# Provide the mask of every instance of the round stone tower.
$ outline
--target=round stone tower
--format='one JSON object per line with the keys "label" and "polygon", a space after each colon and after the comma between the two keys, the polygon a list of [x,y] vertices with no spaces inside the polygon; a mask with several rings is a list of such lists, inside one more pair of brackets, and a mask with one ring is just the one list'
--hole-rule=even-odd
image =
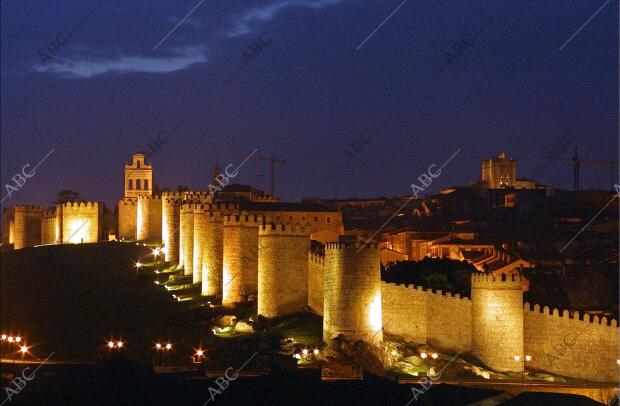
{"label": "round stone tower", "polygon": [[202,284],[201,295],[210,296],[222,297],[223,281],[223,223],[222,218],[219,212],[205,211],[204,215],[205,219],[204,241],[202,269]]}
{"label": "round stone tower", "polygon": [[471,295],[472,303],[472,353],[488,366],[496,371],[510,371],[519,372],[522,368],[521,362],[515,360],[515,356],[524,357],[523,316],[523,297],[521,276],[517,273],[505,274],[498,275],[475,273],[472,277]]}
{"label": "round stone tower", "polygon": [[183,267],[183,275],[193,275],[193,254],[194,232],[194,211],[195,203],[183,203],[180,208],[180,246],[179,265]]}
{"label": "round stone tower", "polygon": [[380,262],[379,251],[377,245],[371,243],[364,245],[357,241],[328,242],[325,249],[324,298],[323,339],[327,342],[342,333],[348,339],[365,341],[376,344],[382,341],[382,318],[381,295]]}
{"label": "round stone tower", "polygon": [[41,232],[42,214],[43,210],[41,206],[25,205],[16,205],[14,212],[14,250],[35,246],[41,243]]}
{"label": "round stone tower", "polygon": [[149,228],[149,196],[138,196],[137,209],[136,239],[139,241],[148,239],[150,231]]}
{"label": "round stone tower", "polygon": [[272,224],[268,218],[259,227],[258,256],[258,314],[270,318],[287,315],[302,311],[308,304],[308,257],[310,246],[310,226]]}
{"label": "round stone tower", "polygon": [[162,242],[164,246],[164,256],[165,260],[173,263],[179,261],[179,240],[180,218],[180,205],[181,197],[179,193],[164,192],[162,195]]}
{"label": "round stone tower", "polygon": [[192,280],[194,284],[201,283],[203,271],[202,269],[203,263],[203,253],[206,240],[206,233],[207,221],[206,212],[205,205],[198,203],[194,205],[194,216],[193,225],[194,229],[193,234],[194,241],[193,242],[193,276]]}
{"label": "round stone tower", "polygon": [[229,215],[224,217],[223,232],[223,293],[222,304],[227,305],[247,301],[249,296],[257,293],[258,275],[258,220],[256,216],[244,212],[236,215]]}

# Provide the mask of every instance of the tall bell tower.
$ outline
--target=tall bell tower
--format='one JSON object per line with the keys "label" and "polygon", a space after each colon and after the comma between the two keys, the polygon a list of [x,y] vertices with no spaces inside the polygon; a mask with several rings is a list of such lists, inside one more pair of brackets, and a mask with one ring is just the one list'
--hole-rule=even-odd
{"label": "tall bell tower", "polygon": [[125,164],[124,175],[124,198],[136,198],[139,196],[151,196],[153,187],[152,178],[152,165],[145,162],[145,155],[142,153],[133,153],[132,162],[130,165]]}

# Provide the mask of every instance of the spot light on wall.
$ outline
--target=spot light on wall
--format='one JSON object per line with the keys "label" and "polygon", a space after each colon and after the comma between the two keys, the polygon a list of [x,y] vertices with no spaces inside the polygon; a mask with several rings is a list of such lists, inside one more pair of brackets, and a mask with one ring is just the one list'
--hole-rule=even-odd
{"label": "spot light on wall", "polygon": [[381,297],[378,292],[374,297],[373,301],[370,305],[369,314],[369,323],[373,331],[378,332],[382,327],[382,314]]}

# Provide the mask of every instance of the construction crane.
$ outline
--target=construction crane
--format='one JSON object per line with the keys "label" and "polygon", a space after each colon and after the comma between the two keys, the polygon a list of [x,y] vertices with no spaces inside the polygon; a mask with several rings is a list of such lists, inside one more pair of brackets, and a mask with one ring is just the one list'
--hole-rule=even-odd
{"label": "construction crane", "polygon": [[619,166],[619,163],[615,161],[613,156],[611,160],[588,160],[578,159],[577,148],[576,146],[574,150],[574,155],[572,159],[573,165],[574,190],[577,191],[579,190],[579,186],[580,168],[581,164],[587,164],[604,166],[608,166],[610,169],[610,185],[613,185],[615,182],[615,168]]}
{"label": "construction crane", "polygon": [[[284,160],[278,159],[274,157],[268,156],[270,157],[262,156],[252,156],[256,159],[270,162],[270,194],[273,198],[275,195],[275,164],[284,164],[287,162]],[[219,154],[230,156],[242,157],[246,157],[252,155],[249,153],[245,154],[245,153],[234,152],[230,151],[219,151]]]}

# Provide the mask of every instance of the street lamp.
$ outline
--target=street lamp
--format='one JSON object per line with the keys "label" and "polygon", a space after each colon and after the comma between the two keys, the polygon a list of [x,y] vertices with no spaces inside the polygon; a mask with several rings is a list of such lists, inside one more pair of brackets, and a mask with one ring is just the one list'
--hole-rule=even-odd
{"label": "street lamp", "polygon": [[22,337],[18,336],[16,338],[15,336],[15,340],[18,344],[19,343],[22,341]]}
{"label": "street lamp", "polygon": [[122,341],[118,341],[116,344],[118,348],[122,348],[124,343]]}
{"label": "street lamp", "polygon": [[108,348],[114,348],[115,345],[113,341],[109,341],[108,344],[107,342]]}
{"label": "street lamp", "polygon": [[142,262],[141,264],[138,260],[135,265],[136,266],[136,270],[139,270],[141,268],[142,264]]}
{"label": "street lamp", "polygon": [[523,363],[522,364],[522,387],[524,384],[525,364],[526,362],[530,362],[532,360],[532,356],[528,355],[526,355],[523,357],[519,355],[515,355],[514,358],[515,361]]}

